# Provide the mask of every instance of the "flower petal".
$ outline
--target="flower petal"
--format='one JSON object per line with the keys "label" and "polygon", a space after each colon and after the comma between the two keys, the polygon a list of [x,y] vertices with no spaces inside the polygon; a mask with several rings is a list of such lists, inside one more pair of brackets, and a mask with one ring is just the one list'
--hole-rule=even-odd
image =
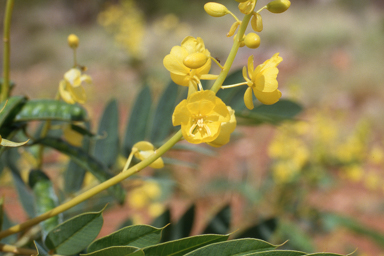
{"label": "flower petal", "polygon": [[248,87],[244,95],[244,102],[246,107],[251,110],[254,108],[253,97],[252,92],[252,88],[250,87]]}
{"label": "flower petal", "polygon": [[[250,57],[249,55],[248,62],[248,74],[250,79],[252,80],[252,76],[253,78],[252,74],[254,71],[254,57],[252,54]],[[243,77],[244,75],[244,70],[243,72]]]}
{"label": "flower petal", "polygon": [[73,86],[75,86],[76,87],[81,85],[81,78],[80,80],[81,75],[81,71],[75,68],[72,68],[64,74],[64,79]]}
{"label": "flower petal", "polygon": [[235,130],[237,122],[236,121],[235,112],[231,107],[227,106],[227,108],[229,112],[231,117],[229,121],[221,123],[221,128],[220,133],[216,139],[211,142],[206,143],[214,147],[218,147],[222,146],[226,144],[230,141],[230,137],[231,133]]}
{"label": "flower petal", "polygon": [[186,76],[185,74],[183,75],[179,75],[174,73],[170,73],[171,78],[173,82],[179,85],[184,86],[189,86],[189,83],[191,79],[190,76]]}
{"label": "flower petal", "polygon": [[278,88],[277,75],[279,71],[276,67],[270,67],[262,72],[256,76],[255,81],[255,86],[259,91],[266,92],[272,92],[276,90]]}
{"label": "flower petal", "polygon": [[69,85],[67,88],[68,90],[75,102],[80,102],[78,103],[84,104],[86,100],[86,97],[85,90],[82,86],[74,87],[73,87]]}
{"label": "flower petal", "polygon": [[29,140],[29,138],[27,141],[18,143],[17,142],[13,142],[2,138],[1,137],[0,135],[0,144],[1,146],[10,147],[18,147],[26,144]]}
{"label": "flower petal", "polygon": [[190,114],[186,106],[187,104],[187,100],[183,100],[177,105],[174,111],[172,116],[172,120],[173,126],[177,126],[182,124],[186,124],[189,122]]}
{"label": "flower petal", "polygon": [[280,98],[282,96],[281,92],[277,89],[275,91],[271,92],[263,92],[259,91],[256,89],[253,90],[253,91],[256,97],[260,102],[264,104],[269,105],[276,103]]}
{"label": "flower petal", "polygon": [[59,85],[59,92],[62,99],[66,102],[70,104],[75,104],[74,98],[73,100],[71,93],[67,90],[67,86],[68,87],[72,86],[65,81],[66,80],[61,80],[60,84]]}

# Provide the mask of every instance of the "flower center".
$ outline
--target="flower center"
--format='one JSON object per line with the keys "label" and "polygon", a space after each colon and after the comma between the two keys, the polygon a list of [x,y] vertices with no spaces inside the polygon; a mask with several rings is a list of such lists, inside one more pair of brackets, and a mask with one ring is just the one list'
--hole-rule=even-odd
{"label": "flower center", "polygon": [[194,123],[191,127],[189,131],[189,134],[190,132],[191,136],[195,136],[195,134],[197,130],[201,133],[204,131],[206,132],[208,136],[211,136],[211,132],[209,128],[205,122],[204,118],[200,113],[197,117],[192,120]]}

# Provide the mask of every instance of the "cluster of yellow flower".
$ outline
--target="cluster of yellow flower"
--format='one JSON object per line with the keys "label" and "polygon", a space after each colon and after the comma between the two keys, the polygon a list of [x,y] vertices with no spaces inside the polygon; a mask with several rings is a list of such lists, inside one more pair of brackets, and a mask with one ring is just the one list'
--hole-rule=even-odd
{"label": "cluster of yellow flower", "polygon": [[371,146],[369,140],[370,128],[367,122],[363,120],[359,122],[351,133],[346,133],[342,127],[345,127],[345,123],[335,120],[341,120],[333,118],[332,114],[324,110],[322,111],[309,111],[310,120],[284,124],[278,129],[277,133],[269,146],[268,152],[272,161],[272,168],[274,180],[280,184],[288,183],[294,181],[299,175],[304,173],[309,174],[313,169],[318,175],[320,170],[337,170],[341,177],[353,182],[362,182],[368,189],[384,189],[378,181],[384,178],[379,175],[379,170],[383,168],[384,164],[384,150],[383,145],[375,144]]}
{"label": "cluster of yellow flower", "polygon": [[[161,188],[157,181],[150,180],[134,180],[133,184],[134,188],[128,193],[127,202],[131,209],[138,211],[147,210],[149,217],[153,218],[157,217],[163,213],[165,209],[164,204],[158,201],[161,195]],[[132,219],[135,224],[140,224],[144,222],[142,218],[142,214],[136,212],[132,214]]]}
{"label": "cluster of yellow flower", "polygon": [[135,4],[134,0],[123,0],[118,4],[109,6],[102,12],[98,16],[98,21],[105,29],[113,34],[117,43],[123,47],[132,58],[137,59],[142,59],[144,55],[143,41],[145,33],[145,20],[144,15],[139,8]]}
{"label": "cluster of yellow flower", "polygon": [[[188,98],[182,101],[176,108],[173,114],[172,119],[174,126],[181,125],[183,136],[188,142],[196,144],[205,142],[213,146],[221,146],[228,143],[231,134],[235,128],[236,122],[234,110],[224,104],[222,100],[215,96],[213,91],[204,90],[200,80],[216,80],[218,76],[209,73],[213,61],[219,65],[222,70],[225,70],[210,54],[201,38],[194,38],[189,36],[184,39],[180,46],[174,46],[169,54],[163,59],[163,64],[170,73],[171,78],[176,84],[189,87]],[[224,89],[247,84],[248,88],[244,96],[245,106],[250,109],[254,109],[253,98],[253,93],[259,101],[265,104],[275,104],[281,96],[276,78],[278,73],[277,65],[283,60],[277,52],[273,57],[254,69],[253,55],[248,58],[248,67],[243,67],[243,75],[246,82],[220,87]],[[239,8],[242,13],[249,15],[248,20],[243,21],[249,22],[251,15],[253,18],[251,23],[254,30],[258,32],[262,31],[262,21],[259,12],[264,9],[277,13],[287,10],[291,3],[287,0],[277,0],[273,1],[256,12],[254,12],[256,0],[240,1]],[[214,17],[220,17],[230,14],[236,19],[227,36],[233,36],[236,30],[243,23],[222,4],[210,2],[204,5],[205,12]],[[235,35],[235,43],[238,47],[245,46],[256,49],[260,43],[258,35],[254,33],[250,33],[239,40]]]}

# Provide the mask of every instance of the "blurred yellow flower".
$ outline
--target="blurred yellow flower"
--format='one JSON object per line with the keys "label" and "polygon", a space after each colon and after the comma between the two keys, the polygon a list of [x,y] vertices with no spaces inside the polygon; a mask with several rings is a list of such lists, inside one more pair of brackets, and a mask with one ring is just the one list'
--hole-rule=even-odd
{"label": "blurred yellow flower", "polygon": [[163,63],[165,67],[171,74],[171,78],[176,84],[184,86],[188,86],[193,85],[196,89],[198,84],[200,84],[200,79],[211,79],[209,74],[207,75],[210,70],[211,66],[210,52],[205,48],[203,40],[200,37],[196,38],[189,36],[182,41],[181,46],[174,46],[169,54],[164,58]]}
{"label": "blurred yellow flower", "polygon": [[[213,91],[200,91],[192,94],[185,100],[179,103],[176,107],[172,117],[173,124],[174,126],[181,125],[182,134],[187,141],[194,144],[205,142],[212,142],[219,136],[221,129],[221,124],[224,122],[229,122],[231,117],[229,112],[226,106],[220,98],[216,97]],[[224,132],[228,133],[229,131]]]}
{"label": "blurred yellow flower", "polygon": [[61,96],[64,101],[70,104],[74,104],[77,102],[83,104],[84,104],[86,100],[86,96],[84,88],[82,87],[82,83],[84,82],[88,83],[92,83],[92,79],[89,75],[81,74],[80,70],[76,68],[72,68],[64,74],[64,79],[60,81],[59,87],[59,91]]}
{"label": "blurred yellow flower", "polygon": [[79,147],[83,144],[82,143],[83,135],[76,131],[72,129],[72,128],[71,124],[66,124],[63,128],[63,135],[66,140],[72,145]]}
{"label": "blurred yellow flower", "polygon": [[[141,160],[143,160],[149,157],[155,153],[155,148],[150,142],[144,141],[142,141],[135,144],[134,145],[132,149],[133,152],[135,152],[134,155],[137,158]],[[152,163],[149,166],[153,168],[159,169],[164,167],[164,163],[161,157],[157,159]]]}
{"label": "blurred yellow flower", "polygon": [[276,103],[282,95],[278,88],[278,83],[276,79],[277,75],[279,71],[277,66],[282,60],[282,59],[277,52],[271,59],[267,60],[262,64],[258,66],[254,70],[253,56],[248,57],[248,73],[249,79],[247,76],[247,68],[243,66],[243,76],[247,83],[248,87],[244,96],[245,105],[246,105],[248,109],[253,109],[254,107],[252,96],[252,91],[260,102],[268,105]]}
{"label": "blurred yellow flower", "polygon": [[237,122],[236,121],[235,112],[231,107],[227,106],[227,108],[231,117],[230,116],[230,121],[221,123],[221,130],[219,135],[214,141],[206,143],[209,145],[215,147],[220,147],[226,144],[230,141],[230,137],[231,133],[235,130]]}

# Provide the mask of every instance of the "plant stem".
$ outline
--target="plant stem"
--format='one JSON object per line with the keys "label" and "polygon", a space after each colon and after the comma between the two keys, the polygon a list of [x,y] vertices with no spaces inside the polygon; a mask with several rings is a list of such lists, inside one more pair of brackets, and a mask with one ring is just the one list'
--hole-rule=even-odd
{"label": "plant stem", "polygon": [[18,248],[16,246],[5,244],[0,244],[0,251],[5,252],[10,252],[15,254],[24,255],[36,255],[37,253],[37,251],[32,249]]}
{"label": "plant stem", "polygon": [[4,43],[3,48],[3,82],[1,88],[0,102],[4,101],[8,98],[9,94],[9,83],[10,61],[10,27],[13,7],[14,5],[14,0],[7,0],[4,21],[3,42]]}
{"label": "plant stem", "polygon": [[237,35],[237,40],[235,40],[231,50],[223,68],[218,78],[213,85],[211,89],[213,91],[214,91],[216,94],[221,87],[224,81],[227,76],[235,58],[238,50],[240,46],[240,40],[242,39],[249,22],[252,16],[252,12],[251,14],[245,15],[242,22]]}

